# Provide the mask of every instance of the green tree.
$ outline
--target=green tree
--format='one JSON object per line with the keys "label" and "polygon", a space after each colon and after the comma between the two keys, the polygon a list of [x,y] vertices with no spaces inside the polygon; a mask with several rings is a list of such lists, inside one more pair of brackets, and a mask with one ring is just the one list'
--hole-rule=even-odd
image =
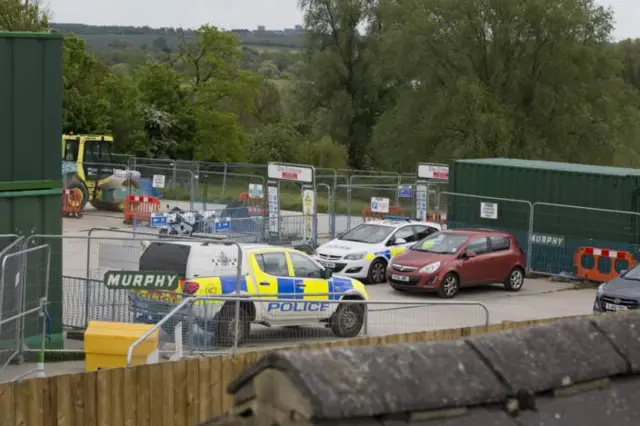
{"label": "green tree", "polygon": [[108,102],[100,93],[102,82],[107,73],[106,68],[94,57],[86,52],[84,41],[70,34],[64,39],[63,58],[63,130],[67,132],[71,131],[75,133],[103,133],[108,130],[109,120],[107,116]]}
{"label": "green tree", "polygon": [[[386,83],[377,72],[379,37],[382,25],[377,12],[378,2],[374,0],[300,0],[308,36],[307,45],[302,54],[304,62],[297,88],[297,101],[315,125],[317,135],[329,134],[334,140],[342,141],[346,145],[350,167],[361,169],[367,166],[372,155],[370,145],[377,116],[385,110],[385,100],[388,92]],[[364,33],[359,32],[364,28]]]}
{"label": "green tree", "polygon": [[376,148],[378,164],[400,168],[410,159],[415,162],[421,159],[442,160],[463,157],[498,156],[609,164],[616,162],[615,152],[628,146],[628,142],[636,138],[638,127],[637,97],[620,77],[621,67],[610,46],[612,23],[611,11],[595,5],[592,0],[500,0],[490,1],[462,0],[451,2],[432,0],[387,1],[382,11],[385,23],[382,73],[394,76],[394,105],[384,113],[376,129]]}
{"label": "green tree", "polygon": [[23,2],[22,0],[0,0],[0,31],[44,31],[48,29],[48,24],[49,14],[47,10],[43,9],[38,1]]}

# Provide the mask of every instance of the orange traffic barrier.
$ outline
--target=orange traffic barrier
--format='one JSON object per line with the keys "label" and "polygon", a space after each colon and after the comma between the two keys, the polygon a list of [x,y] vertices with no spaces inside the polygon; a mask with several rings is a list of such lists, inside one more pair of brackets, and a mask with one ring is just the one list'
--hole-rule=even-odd
{"label": "orange traffic barrier", "polygon": [[265,206],[264,197],[251,198],[248,192],[242,192],[239,196],[238,201],[242,202],[248,209],[249,216],[266,216],[266,211]]}
{"label": "orange traffic barrier", "polygon": [[446,214],[443,214],[438,213],[434,214],[428,214],[427,217],[427,221],[437,223],[441,225],[442,229],[446,229]]}
{"label": "orange traffic barrier", "polygon": [[[579,278],[597,282],[607,282],[619,275],[620,271],[630,269],[636,265],[637,261],[630,252],[596,248],[590,247],[580,247],[574,255],[574,266],[576,270],[576,276]],[[587,261],[592,258],[592,261]]]}
{"label": "orange traffic barrier", "polygon": [[125,222],[129,223],[134,221],[143,222],[150,222],[152,213],[159,212],[160,208],[160,201],[158,198],[150,196],[142,196],[128,195],[124,204],[124,214]]}
{"label": "orange traffic barrier", "polygon": [[64,217],[73,217],[80,218],[83,216],[82,209],[83,195],[82,191],[78,188],[73,188],[69,189],[62,189],[62,206],[61,210]]}
{"label": "orange traffic barrier", "polygon": [[405,216],[404,210],[397,206],[390,206],[388,213],[373,212],[368,204],[362,211],[361,216],[363,221],[378,220],[382,219],[386,216]]}

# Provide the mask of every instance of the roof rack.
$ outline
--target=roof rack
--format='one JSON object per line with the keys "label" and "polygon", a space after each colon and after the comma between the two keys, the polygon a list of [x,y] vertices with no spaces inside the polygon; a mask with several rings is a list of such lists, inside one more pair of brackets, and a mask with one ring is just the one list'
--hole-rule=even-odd
{"label": "roof rack", "polygon": [[403,216],[387,215],[383,217],[383,220],[394,220],[411,222],[412,221],[410,218]]}

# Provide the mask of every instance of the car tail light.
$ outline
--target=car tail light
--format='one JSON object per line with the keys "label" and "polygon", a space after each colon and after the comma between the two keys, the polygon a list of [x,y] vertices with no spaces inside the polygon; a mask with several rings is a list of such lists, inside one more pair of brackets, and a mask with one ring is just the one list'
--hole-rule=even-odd
{"label": "car tail light", "polygon": [[184,284],[183,289],[183,293],[190,295],[192,295],[196,293],[199,289],[199,285],[197,282],[191,281],[186,281]]}

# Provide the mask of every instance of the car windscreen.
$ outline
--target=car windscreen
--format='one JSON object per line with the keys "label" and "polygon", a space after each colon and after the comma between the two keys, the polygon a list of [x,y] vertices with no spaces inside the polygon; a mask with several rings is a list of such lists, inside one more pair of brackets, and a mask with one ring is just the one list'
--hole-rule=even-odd
{"label": "car windscreen", "polygon": [[345,241],[362,242],[360,243],[374,244],[381,243],[393,232],[394,228],[387,226],[368,224],[360,224],[340,237],[339,240]]}
{"label": "car windscreen", "polygon": [[453,254],[457,252],[464,243],[468,240],[467,236],[445,233],[442,232],[433,234],[420,241],[411,247],[410,250],[443,254]]}
{"label": "car windscreen", "polygon": [[640,281],[640,266],[637,266],[633,268],[624,273],[622,276],[624,279]]}
{"label": "car windscreen", "polygon": [[187,245],[168,243],[152,242],[143,253],[139,260],[139,271],[159,272],[174,273],[182,277],[186,277],[187,271],[187,265],[191,247]]}

